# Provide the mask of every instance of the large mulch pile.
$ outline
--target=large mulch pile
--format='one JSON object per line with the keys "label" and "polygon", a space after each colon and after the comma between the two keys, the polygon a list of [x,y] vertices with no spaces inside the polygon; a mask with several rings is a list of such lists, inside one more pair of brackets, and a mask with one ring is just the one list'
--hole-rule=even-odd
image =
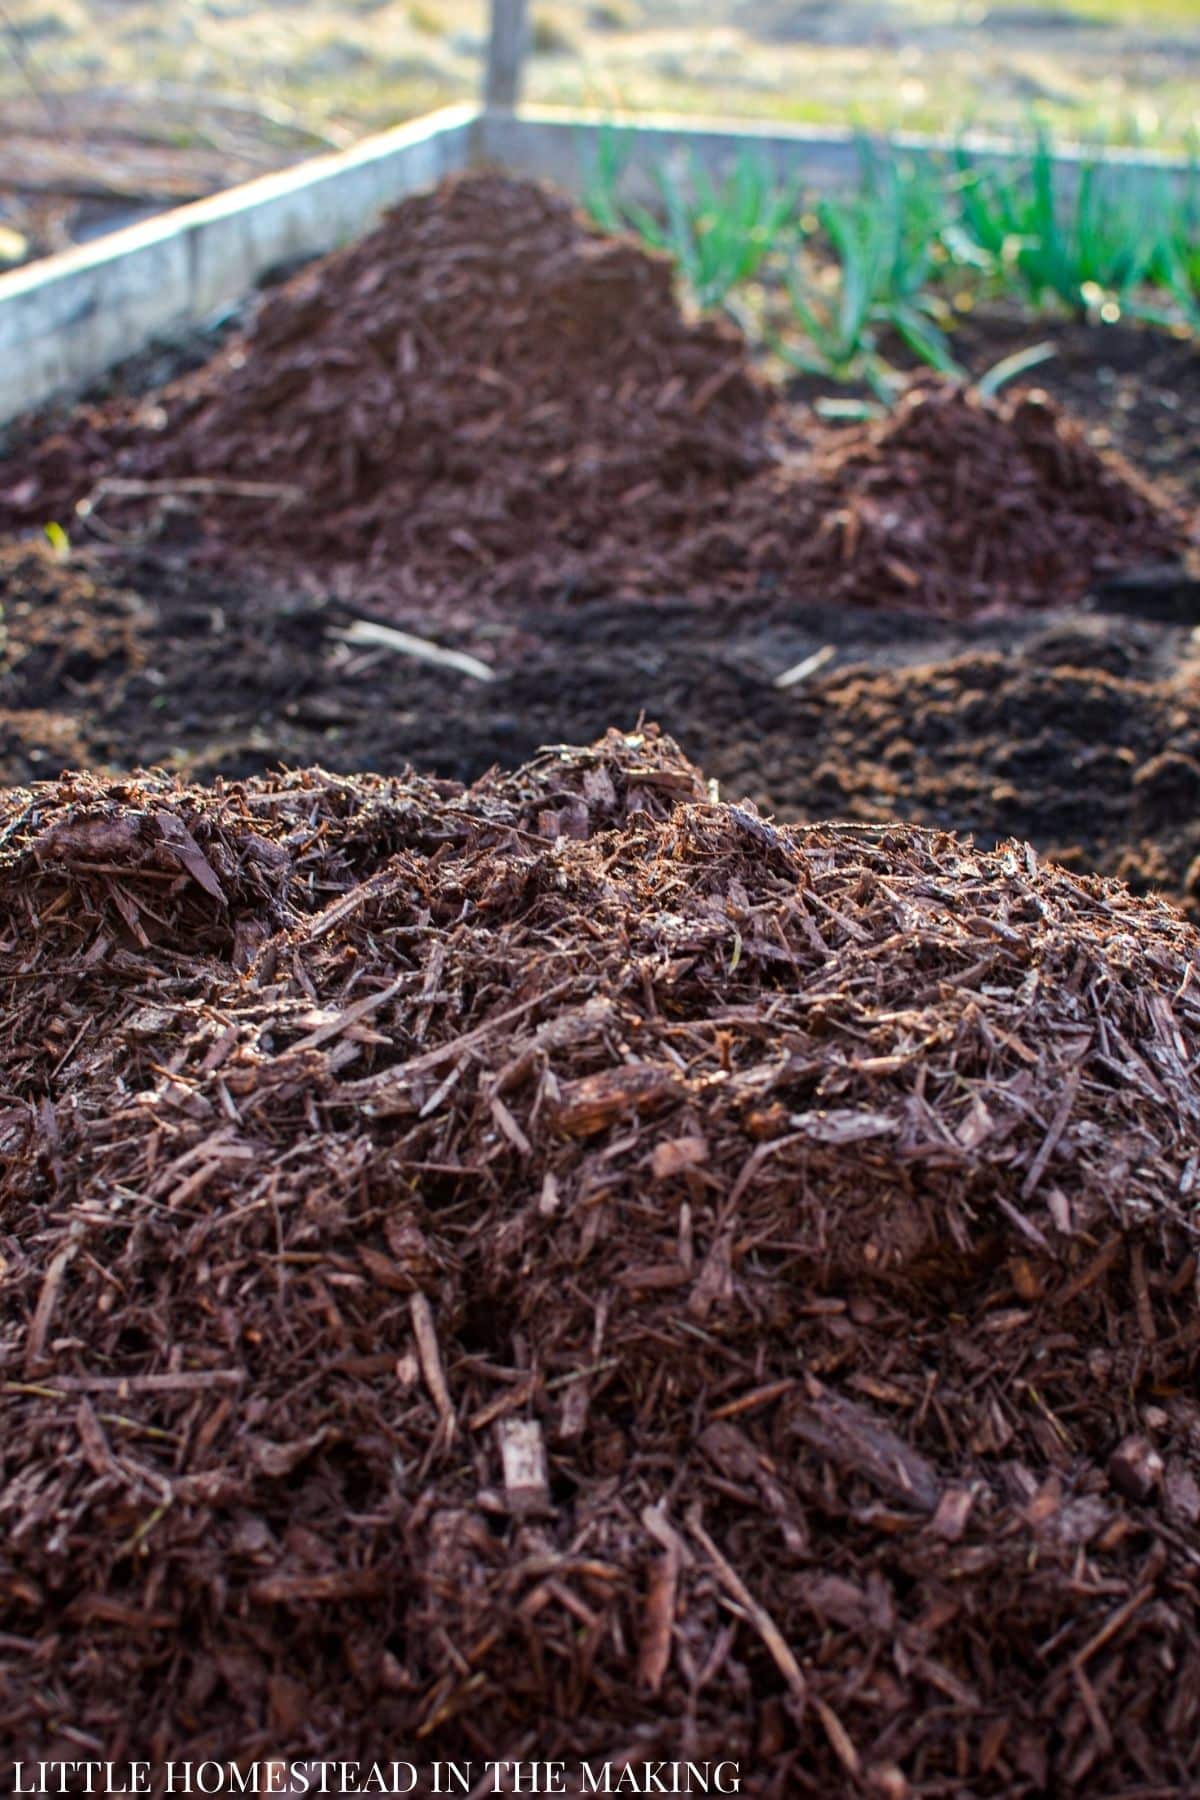
{"label": "large mulch pile", "polygon": [[1114,458],[1100,454],[1042,397],[998,405],[938,384],[914,391],[895,418],[850,434],[800,427],[752,370],[744,342],[729,328],[680,316],[668,263],[628,241],[603,237],[551,191],[496,174],[461,176],[398,206],[371,236],[304,271],[266,299],[246,335],[233,337],[206,366],[143,398],[82,409],[57,430],[32,429],[0,475],[0,532],[57,520],[76,532],[79,502],[98,533],[204,531],[209,549],[377,587],[396,608],[422,608],[601,594],[843,599],[867,606],[900,604],[951,615],[1077,599],[1100,570],[1175,558],[1187,547],[1184,523]]}
{"label": "large mulch pile", "polygon": [[1194,1205],[1200,1157],[1200,936],[1169,907],[1046,865],[1019,845],[984,854],[949,836],[898,826],[775,829],[751,811],[711,802],[698,772],[652,730],[561,752],[475,786],[306,772],[206,788],[78,775],[0,801],[0,947],[11,1004],[4,1022],[0,1701],[5,1749],[23,1757],[533,1757],[740,1759],[747,1794],[1174,1796],[1200,1779],[1200,1472]]}

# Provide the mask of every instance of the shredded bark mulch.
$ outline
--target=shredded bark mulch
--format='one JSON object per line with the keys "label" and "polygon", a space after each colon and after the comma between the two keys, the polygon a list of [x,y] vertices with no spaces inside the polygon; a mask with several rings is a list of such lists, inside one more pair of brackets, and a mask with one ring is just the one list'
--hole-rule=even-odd
{"label": "shredded bark mulch", "polygon": [[910,605],[941,617],[972,616],[1018,607],[1068,604],[1081,598],[1096,579],[1115,568],[1182,559],[1188,548],[1182,519],[1118,458],[1098,451],[1040,389],[995,404],[953,383],[922,381],[910,388],[891,417],[851,433],[828,433],[817,445],[807,516],[788,468],[741,487],[730,510],[736,561],[746,559],[786,591],[860,605]]}
{"label": "shredded bark mulch", "polygon": [[143,397],[83,408],[58,428],[31,426],[0,476],[0,532],[58,521],[73,533],[200,535],[192,550],[375,586],[391,605],[437,610],[614,594],[745,600],[759,607],[814,597],[957,616],[1078,599],[1100,571],[1180,558],[1190,545],[1186,518],[1036,394],[996,405],[947,385],[918,386],[894,418],[847,435],[785,408],[752,368],[746,344],[731,328],[681,317],[668,263],[627,240],[605,238],[549,190],[497,174],[461,176],[398,206],[367,239],[307,269],[267,297],[254,320],[203,367]]}
{"label": "shredded bark mulch", "polygon": [[1194,1391],[1200,937],[1171,907],[1047,865],[1022,845],[985,853],[947,835],[895,825],[786,828],[719,802],[669,741],[648,730],[562,751],[476,785],[305,772],[205,787],[74,775],[0,801],[0,945],[10,994],[3,1039],[4,1265],[0,1527],[4,1746],[17,1755],[300,1756],[420,1746],[420,1756],[735,1757],[753,1794],[1168,1794],[1200,1778],[1200,1410]]}

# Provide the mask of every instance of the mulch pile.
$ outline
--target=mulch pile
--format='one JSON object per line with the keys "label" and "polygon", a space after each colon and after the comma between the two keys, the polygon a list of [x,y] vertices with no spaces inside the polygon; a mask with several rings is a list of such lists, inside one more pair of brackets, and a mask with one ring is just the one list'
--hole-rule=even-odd
{"label": "mulch pile", "polygon": [[21,1757],[529,1757],[740,1759],[747,1794],[1173,1795],[1200,1778],[1200,1470],[1194,1205],[1200,1157],[1200,936],[1174,910],[1104,882],[906,826],[776,829],[750,810],[718,804],[670,742],[651,731],[561,751],[476,785],[302,772],[204,788],[76,775],[0,801],[0,942],[7,991],[0,1142],[5,1152],[0,1470],[1,1711],[5,1748]]}
{"label": "mulch pile", "polygon": [[246,335],[233,338],[205,367],[146,397],[79,411],[59,430],[31,436],[0,477],[0,532],[58,520],[75,532],[78,502],[97,532],[203,530],[209,549],[378,587],[398,609],[607,594],[837,599],[955,614],[1077,599],[1099,570],[1178,557],[1187,545],[1183,523],[1114,458],[1098,454],[1043,396],[996,405],[941,384],[916,389],[895,418],[850,434],[812,429],[801,446],[797,422],[752,370],[744,342],[729,328],[680,316],[668,262],[594,230],[561,199],[535,185],[489,173],[458,178],[398,206],[372,235],[304,271],[266,299]]}
{"label": "mulch pile", "polygon": [[709,553],[792,595],[865,605],[912,606],[940,616],[960,617],[1077,601],[1096,577],[1116,567],[1169,562],[1188,554],[1185,528],[1120,459],[1092,448],[1080,429],[1037,390],[995,404],[954,383],[924,381],[911,387],[890,417],[852,432],[836,431],[817,439],[810,472],[785,465],[737,490],[728,513],[700,537],[694,561],[706,574]]}

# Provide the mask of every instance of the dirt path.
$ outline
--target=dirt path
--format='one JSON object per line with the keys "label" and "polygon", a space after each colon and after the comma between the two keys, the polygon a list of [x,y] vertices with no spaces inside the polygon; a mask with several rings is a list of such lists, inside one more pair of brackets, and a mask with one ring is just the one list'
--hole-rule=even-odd
{"label": "dirt path", "polygon": [[[699,618],[690,605],[597,603],[516,613],[499,634],[462,642],[493,657],[498,677],[485,685],[342,637],[354,609],[187,574],[178,561],[78,557],[64,565],[45,552],[10,550],[0,563],[7,641],[0,672],[0,778],[12,784],[56,774],[65,765],[124,768],[161,763],[199,776],[247,774],[316,762],[336,771],[417,769],[469,781],[495,763],[510,768],[549,742],[586,741],[611,725],[632,730],[644,714],[671,732],[731,799],[747,797],[785,819],[905,820],[972,832],[984,843],[1014,834],[1067,862],[1200,900],[1200,678],[1187,626],[1119,615],[1073,614],[968,626],[837,607],[802,607],[768,623]],[[779,672],[829,648],[826,666],[789,693],[772,686]]]}

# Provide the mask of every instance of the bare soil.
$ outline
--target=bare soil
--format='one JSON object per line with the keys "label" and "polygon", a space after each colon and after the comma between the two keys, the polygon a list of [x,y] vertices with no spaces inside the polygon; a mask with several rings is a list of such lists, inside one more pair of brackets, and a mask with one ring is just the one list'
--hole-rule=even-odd
{"label": "bare soil", "polygon": [[[19,784],[74,766],[121,769],[161,764],[207,778],[317,762],[338,771],[418,769],[463,780],[526,760],[544,743],[578,741],[647,716],[670,730],[731,798],[747,797],[785,819],[899,819],[971,833],[983,844],[1016,835],[1070,865],[1119,874],[1140,891],[1159,888],[1195,906],[1200,890],[1200,678],[1187,621],[1145,617],[1145,595],[1119,595],[1123,610],[958,626],[901,613],[811,605],[765,621],[705,616],[687,602],[597,602],[516,612],[492,635],[466,634],[452,641],[491,656],[497,677],[486,684],[341,639],[354,607],[195,575],[175,557],[55,559],[48,550],[10,550],[0,563],[7,642],[0,668],[0,779]],[[795,690],[776,690],[774,676],[828,646],[834,658]]]}

